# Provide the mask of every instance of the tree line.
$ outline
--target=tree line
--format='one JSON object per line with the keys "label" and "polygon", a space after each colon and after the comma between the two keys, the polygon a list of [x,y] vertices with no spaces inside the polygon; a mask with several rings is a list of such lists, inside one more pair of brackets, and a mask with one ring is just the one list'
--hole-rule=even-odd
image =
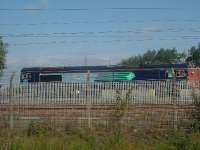
{"label": "tree line", "polygon": [[200,42],[197,46],[193,46],[188,50],[189,54],[188,55],[183,52],[178,52],[176,48],[161,48],[157,50],[153,49],[154,50],[147,50],[144,54],[140,55],[132,56],[128,58],[124,59],[120,62],[120,65],[129,65],[137,67],[142,67],[148,65],[156,65],[163,64],[182,63],[186,63],[191,66],[194,67],[199,67],[200,65]]}

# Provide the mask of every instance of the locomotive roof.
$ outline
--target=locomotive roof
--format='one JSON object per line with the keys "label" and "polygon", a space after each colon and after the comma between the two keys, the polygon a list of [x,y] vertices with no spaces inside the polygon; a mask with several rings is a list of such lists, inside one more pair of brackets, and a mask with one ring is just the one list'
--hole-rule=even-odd
{"label": "locomotive roof", "polygon": [[63,72],[80,71],[85,71],[89,70],[96,71],[100,71],[107,70],[105,71],[112,70],[126,70],[133,69],[136,67],[130,66],[70,66],[68,67],[36,67],[28,68],[24,68],[20,71],[25,72]]}
{"label": "locomotive roof", "polygon": [[60,67],[38,67],[24,68],[20,71],[23,72],[87,72],[87,70],[91,70],[92,72],[107,71],[116,71],[133,70],[141,70],[156,69],[160,69],[160,70],[168,68],[187,68],[187,65],[185,64],[164,64],[160,65],[149,65],[142,67],[136,67],[125,65],[121,65],[103,66],[78,66]]}

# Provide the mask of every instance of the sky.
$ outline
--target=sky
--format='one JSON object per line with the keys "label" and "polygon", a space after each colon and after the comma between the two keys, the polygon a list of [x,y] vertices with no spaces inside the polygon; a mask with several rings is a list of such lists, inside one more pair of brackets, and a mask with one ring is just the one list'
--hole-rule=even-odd
{"label": "sky", "polygon": [[106,65],[119,63],[121,59],[144,53],[147,49],[157,49],[162,47],[167,48],[176,48],[182,52],[186,52],[192,46],[197,45],[200,40],[200,15],[199,10],[200,4],[200,0],[110,0],[0,0],[0,34],[5,42],[9,44],[8,49],[7,62],[7,70],[19,70],[24,67],[49,66],[58,66],[93,65]]}

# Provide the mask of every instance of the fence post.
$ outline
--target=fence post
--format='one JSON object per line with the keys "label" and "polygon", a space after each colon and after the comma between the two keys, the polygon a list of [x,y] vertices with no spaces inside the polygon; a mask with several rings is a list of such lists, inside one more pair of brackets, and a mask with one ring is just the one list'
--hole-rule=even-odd
{"label": "fence post", "polygon": [[178,95],[177,91],[178,93],[177,89],[176,76],[174,70],[173,72],[172,87],[172,93],[173,107],[174,112],[172,113],[174,113],[173,116],[173,123],[174,129],[177,129],[178,118],[177,105],[177,93]]}
{"label": "fence post", "polygon": [[91,93],[90,88],[90,70],[88,70],[87,75],[87,87],[86,91],[87,93],[86,97],[87,103],[87,110],[88,124],[88,128],[91,128],[92,127],[91,122],[91,100],[90,91]]}
{"label": "fence post", "polygon": [[10,129],[13,129],[14,125],[14,119],[13,106],[13,102],[12,98],[13,94],[12,89],[13,91],[13,81],[15,74],[14,72],[13,72],[10,78],[9,89],[9,125]]}

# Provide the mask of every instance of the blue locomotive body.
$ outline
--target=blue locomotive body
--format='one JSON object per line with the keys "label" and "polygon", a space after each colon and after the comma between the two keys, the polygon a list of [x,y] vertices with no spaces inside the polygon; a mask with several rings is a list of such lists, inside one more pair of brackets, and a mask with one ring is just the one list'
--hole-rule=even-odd
{"label": "blue locomotive body", "polygon": [[180,80],[186,80],[187,78],[187,65],[183,64],[166,64],[164,65],[155,65],[147,66],[140,68],[138,66],[138,68],[130,66],[117,66],[119,65],[113,66],[86,66],[64,67],[42,67],[24,68],[21,70],[21,74],[20,79],[21,83],[44,82],[84,82],[89,79],[91,81],[121,81],[144,80],[164,80],[171,79],[172,77],[172,67],[177,79]]}

